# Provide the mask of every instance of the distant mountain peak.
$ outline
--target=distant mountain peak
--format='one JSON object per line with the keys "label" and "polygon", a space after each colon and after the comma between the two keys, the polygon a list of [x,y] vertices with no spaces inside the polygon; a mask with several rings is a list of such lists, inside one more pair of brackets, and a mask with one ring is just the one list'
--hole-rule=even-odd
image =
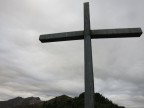
{"label": "distant mountain peak", "polygon": [[11,99],[7,101],[0,101],[0,108],[15,108],[16,106],[25,105],[30,105],[35,104],[41,102],[40,98],[38,97],[29,97],[27,98],[17,97],[12,99]]}
{"label": "distant mountain peak", "polygon": [[23,98],[18,96],[18,97],[8,100],[8,101],[12,101],[15,100],[13,101],[18,100],[22,100]]}
{"label": "distant mountain peak", "polygon": [[66,95],[62,95],[55,98],[59,99],[57,98],[62,99],[72,99],[72,98]]}
{"label": "distant mountain peak", "polygon": [[[17,97],[13,99],[11,99],[7,101],[0,101],[0,108],[84,108],[84,93],[82,93],[77,97],[73,98],[66,95],[64,95],[58,96],[54,98],[47,101],[41,101],[39,97],[29,97],[27,98]],[[122,106],[119,106],[106,98],[99,93],[95,93],[95,108],[126,108]]]}

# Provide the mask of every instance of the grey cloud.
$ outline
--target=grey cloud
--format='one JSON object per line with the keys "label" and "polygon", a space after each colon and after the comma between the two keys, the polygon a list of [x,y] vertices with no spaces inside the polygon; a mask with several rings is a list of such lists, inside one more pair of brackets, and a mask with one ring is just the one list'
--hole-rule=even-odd
{"label": "grey cloud", "polygon": [[[51,43],[43,44],[39,42],[39,36],[40,34],[61,32],[83,30],[83,3],[86,0],[78,0],[80,1],[72,0],[69,1],[65,0],[61,1],[57,0],[46,1],[46,0],[39,1],[31,0],[19,1],[15,0],[11,1],[6,0],[4,1],[0,1],[0,34],[1,32],[0,41],[0,97],[1,95],[0,101],[18,96],[28,97],[26,96],[39,96],[43,99],[48,99],[58,95],[65,94],[72,96],[76,96],[80,93],[84,91],[84,50],[83,41],[74,41]],[[131,38],[123,39],[100,39],[92,41],[93,51],[93,58],[95,81],[95,91],[99,92],[113,100],[115,102],[129,107],[135,105],[136,106],[143,106],[144,89],[143,80],[144,72],[143,74],[144,60],[144,45],[143,43],[144,39],[142,34],[142,37],[130,39]],[[90,0],[91,20],[91,29],[100,29],[128,27],[141,27],[144,29],[143,23],[144,15],[142,12],[143,8],[143,0],[136,1],[126,0],[117,1],[111,0],[107,1],[101,0],[96,1]]]}

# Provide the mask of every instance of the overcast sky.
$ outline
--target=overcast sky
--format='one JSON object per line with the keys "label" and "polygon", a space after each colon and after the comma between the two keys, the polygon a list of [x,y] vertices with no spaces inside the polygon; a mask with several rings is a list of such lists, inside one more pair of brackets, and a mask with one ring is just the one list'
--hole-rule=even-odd
{"label": "overcast sky", "polygon": [[[43,100],[46,100],[59,95],[65,94],[73,97],[78,95],[84,91],[84,45],[83,40],[48,43],[43,44],[39,40],[39,35],[44,34],[63,32],[83,30],[83,2],[90,2],[91,25],[91,29],[125,28],[140,27],[144,30],[144,0],[70,0],[0,0],[0,101],[5,100],[19,96],[24,97],[34,96],[39,97]],[[96,39],[92,40],[93,57],[95,88],[95,92],[98,92],[110,99],[115,103],[131,108],[136,107],[144,107],[144,34],[139,38],[109,39]]]}

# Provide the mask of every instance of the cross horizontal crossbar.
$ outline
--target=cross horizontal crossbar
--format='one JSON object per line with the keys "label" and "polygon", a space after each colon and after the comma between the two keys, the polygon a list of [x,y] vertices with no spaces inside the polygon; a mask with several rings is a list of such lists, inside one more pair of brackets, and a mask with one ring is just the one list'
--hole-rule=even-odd
{"label": "cross horizontal crossbar", "polygon": [[[107,38],[118,38],[133,37],[140,37],[142,33],[142,32],[141,28],[122,28],[120,29],[109,29],[95,30],[91,30],[91,37],[92,39]],[[49,34],[40,35],[40,38],[39,39],[42,43],[47,42],[65,41],[72,40],[79,40],[84,39],[84,31],[76,31],[72,32],[65,32],[61,33]]]}

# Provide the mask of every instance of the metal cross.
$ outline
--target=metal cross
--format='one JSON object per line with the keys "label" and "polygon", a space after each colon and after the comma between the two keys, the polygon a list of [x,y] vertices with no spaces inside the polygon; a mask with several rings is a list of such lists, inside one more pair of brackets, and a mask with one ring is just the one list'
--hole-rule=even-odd
{"label": "metal cross", "polygon": [[90,19],[89,6],[89,2],[85,2],[87,3],[84,3],[84,31],[65,32],[64,33],[46,34],[42,35],[41,34],[39,39],[42,43],[49,42],[65,41],[72,40],[77,40],[84,39],[84,49],[85,73],[85,100],[84,104],[85,108],[94,108],[94,84],[93,69],[92,54],[91,39],[106,38],[116,38],[133,37],[140,37],[142,33],[142,32],[141,28],[130,28],[112,29],[95,30],[91,30],[90,27]]}

